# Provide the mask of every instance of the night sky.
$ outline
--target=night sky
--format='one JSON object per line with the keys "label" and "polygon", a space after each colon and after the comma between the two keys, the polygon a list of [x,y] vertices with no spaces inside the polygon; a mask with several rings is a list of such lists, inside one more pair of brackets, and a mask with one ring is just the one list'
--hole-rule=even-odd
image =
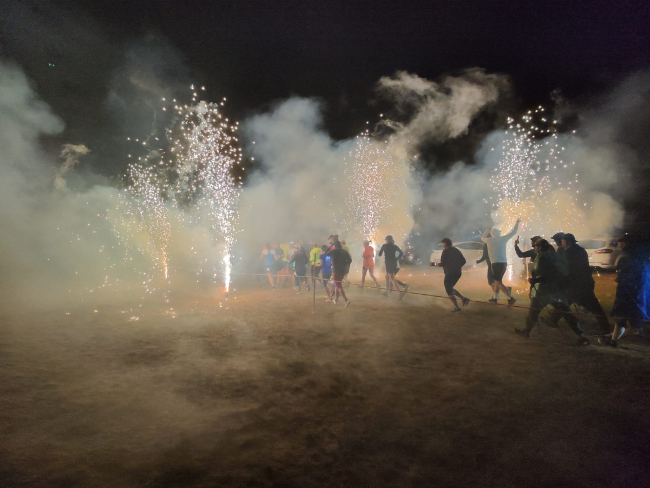
{"label": "night sky", "polygon": [[[548,1],[544,2],[474,1],[389,2],[385,1],[190,2],[170,1],[0,1],[0,55],[19,64],[34,81],[40,95],[66,123],[68,129],[52,143],[53,147],[63,141],[90,145],[95,170],[108,174],[124,169],[115,161],[124,159],[120,141],[137,131],[138,117],[110,110],[106,101],[133,49],[154,46],[156,75],[174,90],[193,82],[206,85],[212,98],[228,97],[227,113],[239,120],[268,108],[273,102],[294,95],[319,98],[324,101],[326,130],[336,139],[349,138],[364,129],[366,120],[375,120],[383,107],[374,90],[378,79],[402,69],[432,80],[475,66],[511,76],[515,95],[503,105],[513,113],[549,101],[554,89],[576,103],[609,89],[628,75],[650,66],[650,3],[641,1]],[[428,150],[429,157],[440,162],[471,158],[478,139],[470,135]],[[503,122],[499,117],[491,117],[477,132],[482,133]]]}

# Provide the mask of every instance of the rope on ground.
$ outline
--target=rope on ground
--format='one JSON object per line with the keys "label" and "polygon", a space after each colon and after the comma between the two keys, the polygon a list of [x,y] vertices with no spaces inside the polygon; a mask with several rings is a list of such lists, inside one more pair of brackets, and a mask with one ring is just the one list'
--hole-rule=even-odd
{"label": "rope on ground", "polygon": [[[448,295],[438,295],[418,292],[394,290],[383,287],[371,286],[366,287],[370,289],[386,290],[391,292],[436,298],[449,299]],[[477,303],[492,306],[490,307],[498,306],[528,310],[536,310],[543,311],[547,307],[539,308],[529,307],[521,305],[517,305],[503,304],[480,300],[470,299],[471,303]],[[288,278],[295,277],[309,279],[313,277],[309,275],[305,275],[273,274],[270,276]],[[258,276],[267,276],[270,274],[264,273],[260,274],[252,273],[230,273],[233,275]],[[636,320],[643,323],[650,323],[650,320],[644,319],[631,319],[628,317],[611,317],[617,319]],[[581,315],[581,312],[566,311],[565,313],[576,315]],[[349,282],[350,285],[361,286],[360,283]],[[336,281],[328,279],[327,281],[330,281],[343,284],[343,280],[339,281]],[[323,278],[316,278],[316,281],[320,281],[322,284]],[[591,314],[595,317],[602,316],[599,314]]]}

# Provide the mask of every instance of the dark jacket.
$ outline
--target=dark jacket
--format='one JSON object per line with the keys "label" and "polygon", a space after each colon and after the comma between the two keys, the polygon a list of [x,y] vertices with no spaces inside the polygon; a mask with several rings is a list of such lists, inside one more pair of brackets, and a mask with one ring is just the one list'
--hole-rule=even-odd
{"label": "dark jacket", "polygon": [[648,319],[648,299],[650,298],[648,293],[650,269],[650,264],[638,252],[628,251],[626,250],[619,259],[617,270],[617,286],[614,306],[612,310],[612,315],[616,317],[628,317],[634,319]]}
{"label": "dark jacket", "polygon": [[563,265],[565,266],[567,278],[566,282],[567,290],[570,296],[577,298],[583,293],[593,291],[595,283],[592,276],[592,272],[589,263],[588,254],[584,248],[576,244],[572,244],[562,252],[563,260]]}
{"label": "dark jacket", "polygon": [[444,249],[441,255],[440,266],[442,266],[444,270],[444,274],[458,274],[462,272],[462,268],[466,263],[466,261],[460,250],[452,246]]}
{"label": "dark jacket", "polygon": [[[378,254],[380,256],[385,253],[385,263],[395,263],[403,256],[403,252],[398,246],[393,243],[386,243],[382,245],[382,246]],[[396,252],[398,255],[396,258]]]}
{"label": "dark jacket", "polygon": [[290,259],[289,263],[295,265],[294,271],[297,276],[306,276],[307,266],[309,259],[306,254],[306,253],[302,248],[293,254]]}
{"label": "dark jacket", "polygon": [[527,250],[529,251],[522,252],[517,244],[515,244],[514,248],[516,253],[519,258],[523,258],[523,259],[527,258],[531,258],[533,262],[537,254],[536,253],[534,249]]}
{"label": "dark jacket", "polygon": [[486,261],[489,268],[490,266],[491,268],[491,263],[489,258],[488,247],[486,243],[484,243],[482,253],[483,253],[481,259],[477,260],[476,264],[479,264],[484,261]]}
{"label": "dark jacket", "polygon": [[550,250],[537,253],[534,263],[534,278],[531,278],[533,286],[531,292],[531,297],[539,297],[546,303],[550,303],[560,301],[564,298],[561,288],[562,274],[559,268],[559,264],[556,253]]}
{"label": "dark jacket", "polygon": [[348,267],[352,261],[350,254],[346,251],[341,248],[339,249],[334,249],[327,252],[325,256],[331,256],[332,260],[332,268],[334,273],[339,274],[343,274],[348,271]]}

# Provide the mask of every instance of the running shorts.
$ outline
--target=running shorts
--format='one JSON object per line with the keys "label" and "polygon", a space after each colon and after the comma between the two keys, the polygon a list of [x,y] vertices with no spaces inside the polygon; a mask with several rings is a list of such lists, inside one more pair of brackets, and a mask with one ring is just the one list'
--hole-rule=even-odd
{"label": "running shorts", "polygon": [[461,277],[462,273],[458,272],[457,273],[445,274],[444,280],[444,284],[445,290],[448,296],[454,295],[453,294],[454,287]]}
{"label": "running shorts", "polygon": [[365,267],[364,265],[363,270],[370,270],[374,271],[374,265],[370,266],[372,267]]}
{"label": "running shorts", "polygon": [[397,263],[387,262],[386,263],[386,272],[389,274],[396,274],[399,268],[398,269]]}
{"label": "running shorts", "polygon": [[324,272],[323,270],[322,275],[322,279],[326,281],[330,279],[331,279],[332,273],[330,272]]}
{"label": "running shorts", "polygon": [[335,287],[341,289],[342,289],[342,282],[345,275],[342,273],[336,273],[336,271],[333,275],[333,278],[335,283]]}
{"label": "running shorts", "polygon": [[348,275],[349,274],[350,266],[351,265],[346,265],[345,270],[345,275]]}
{"label": "running shorts", "polygon": [[507,267],[507,263],[492,263],[492,269],[493,277],[495,281],[502,281],[503,277],[505,274]]}

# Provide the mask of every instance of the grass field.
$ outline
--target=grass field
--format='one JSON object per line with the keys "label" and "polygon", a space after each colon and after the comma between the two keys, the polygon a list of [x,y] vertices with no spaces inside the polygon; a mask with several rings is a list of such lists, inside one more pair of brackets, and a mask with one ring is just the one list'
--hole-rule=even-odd
{"label": "grass field", "polygon": [[[351,307],[326,303],[320,288],[314,315],[311,294],[258,286],[251,278],[240,277],[227,301],[200,292],[173,292],[169,305],[150,300],[138,308],[127,298],[81,305],[28,307],[18,301],[2,308],[0,335],[0,486],[173,487],[177,486],[256,487],[386,486],[403,487],[638,487],[650,485],[650,395],[648,346],[636,337],[622,340],[618,348],[572,346],[575,337],[565,324],[558,330],[537,328],[527,341],[512,332],[524,322],[526,310],[472,303],[459,314],[450,314],[447,300],[414,296],[382,298],[376,291],[350,288]],[[415,292],[443,294],[440,272],[427,269],[404,269],[401,274]],[[457,288],[478,300],[489,298],[482,273],[466,273]],[[610,309],[614,291],[613,274],[597,277],[597,294]],[[581,318],[588,335],[597,333],[592,317]],[[517,304],[529,304],[522,289]]]}

